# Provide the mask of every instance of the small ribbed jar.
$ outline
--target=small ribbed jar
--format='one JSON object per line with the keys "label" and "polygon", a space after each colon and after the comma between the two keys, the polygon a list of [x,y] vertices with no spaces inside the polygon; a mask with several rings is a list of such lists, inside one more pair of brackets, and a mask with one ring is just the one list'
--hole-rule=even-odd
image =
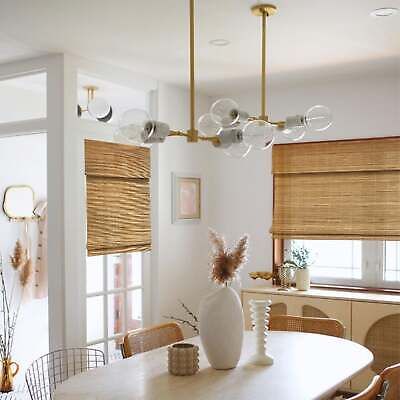
{"label": "small ribbed jar", "polygon": [[195,345],[187,343],[178,343],[168,347],[168,368],[169,372],[173,375],[183,376],[194,375],[199,369],[199,347]]}

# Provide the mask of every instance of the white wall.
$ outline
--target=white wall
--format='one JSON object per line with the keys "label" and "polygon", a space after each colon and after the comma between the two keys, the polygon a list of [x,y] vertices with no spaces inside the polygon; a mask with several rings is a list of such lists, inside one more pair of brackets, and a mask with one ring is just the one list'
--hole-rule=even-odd
{"label": "white wall", "polygon": [[[157,215],[153,221],[153,230],[157,236],[153,241],[153,254],[157,260],[152,271],[156,278],[153,282],[153,298],[155,302],[154,317],[155,322],[165,322],[163,315],[174,314],[178,316],[186,317],[178,302],[179,298],[196,312],[201,298],[210,288],[208,277],[208,257],[209,253],[208,236],[208,228],[211,223],[212,195],[212,182],[210,178],[213,171],[212,161],[213,155],[216,151],[209,143],[189,144],[183,138],[172,138],[152,150],[157,160],[158,165],[153,165],[152,179],[156,179],[156,187],[152,192],[158,194],[156,201],[159,207],[153,202],[153,208],[157,207]],[[202,174],[202,217],[200,223],[187,225],[172,224],[171,219],[172,199],[171,178],[171,172]],[[188,114],[189,97],[187,91],[165,84],[161,84],[158,93],[158,118],[163,121],[168,121],[172,128],[179,129],[187,129],[189,125]],[[199,115],[210,106],[211,100],[206,97],[198,97],[198,109]],[[186,330],[186,334],[191,334],[191,330]]]}
{"label": "white wall", "polygon": [[[304,140],[325,140],[400,135],[400,78],[394,71],[383,71],[368,75],[346,76],[332,80],[310,81],[295,83],[286,86],[272,87],[269,94],[270,115],[274,121],[286,116],[304,112],[309,107],[316,104],[323,104],[331,108],[334,116],[334,123],[330,129],[322,133],[308,134]],[[216,173],[213,178],[215,180],[212,207],[212,221],[215,227],[229,238],[234,239],[245,231],[250,234],[250,260],[242,274],[244,286],[264,285],[263,282],[250,280],[247,276],[247,272],[258,270],[270,270],[272,265],[272,242],[269,232],[272,221],[272,201],[273,192],[271,170],[271,149],[264,152],[256,151],[250,152],[246,159],[238,160],[228,158],[222,155],[216,158],[214,168]],[[259,90],[250,90],[223,94],[235,99],[239,103],[241,108],[255,115],[259,115]]]}
{"label": "white wall", "polygon": [[[46,134],[38,134],[4,138],[0,138],[0,195],[3,199],[4,192],[7,187],[13,185],[30,185],[35,191],[35,203],[47,198],[47,185]],[[28,299],[23,302],[16,330],[13,359],[19,363],[22,369],[16,378],[16,384],[24,382],[24,369],[36,358],[48,352],[48,329],[47,298],[29,300],[29,293],[27,292]],[[12,268],[8,262],[10,256],[13,252],[16,240],[21,237],[23,230],[23,224],[9,221],[2,211],[0,217],[0,250],[3,255],[8,289],[12,287],[14,276]],[[35,260],[37,240],[37,223],[31,223],[29,229],[32,240],[32,259]],[[14,295],[15,299],[20,295]]]}

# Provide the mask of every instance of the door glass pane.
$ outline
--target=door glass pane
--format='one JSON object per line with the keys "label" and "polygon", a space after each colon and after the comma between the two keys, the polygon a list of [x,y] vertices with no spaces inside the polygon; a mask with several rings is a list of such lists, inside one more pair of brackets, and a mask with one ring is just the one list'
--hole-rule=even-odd
{"label": "door glass pane", "polygon": [[123,325],[124,311],[123,304],[124,300],[124,296],[121,292],[121,294],[114,294],[108,295],[108,336],[112,336],[119,333],[123,333]]}
{"label": "door glass pane", "polygon": [[92,342],[100,339],[104,337],[104,317],[103,296],[97,296],[95,297],[91,297],[87,299],[87,342]]}
{"label": "door glass pane", "polygon": [[88,348],[91,348],[103,351],[104,353],[104,343],[102,342],[103,343],[99,343],[92,345],[88,346]]}
{"label": "door glass pane", "polygon": [[115,339],[108,342],[108,356],[109,362],[117,361],[118,360],[122,359],[122,354],[120,348],[120,344],[122,341],[121,337],[117,339]]}
{"label": "door glass pane", "polygon": [[2,80],[0,82],[0,123],[46,118],[47,114],[47,73],[35,73],[33,74],[20,76]]}
{"label": "door glass pane", "polygon": [[103,291],[103,256],[94,256],[92,257],[87,257],[86,262],[86,272],[87,292],[88,294]]}
{"label": "door glass pane", "polygon": [[127,278],[127,287],[137,286],[141,286],[142,282],[142,257],[141,253],[133,253],[131,254],[127,254],[126,260]]}
{"label": "door glass pane", "polygon": [[119,255],[108,255],[107,258],[107,280],[108,290],[110,290],[123,287],[123,256]]}
{"label": "door glass pane", "polygon": [[128,291],[127,296],[127,330],[131,330],[139,328],[142,326],[142,290],[140,289]]}

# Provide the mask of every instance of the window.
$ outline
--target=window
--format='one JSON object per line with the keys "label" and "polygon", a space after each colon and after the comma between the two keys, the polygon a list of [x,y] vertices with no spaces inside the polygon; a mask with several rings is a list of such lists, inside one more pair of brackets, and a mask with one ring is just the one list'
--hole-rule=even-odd
{"label": "window", "polygon": [[110,362],[121,357],[119,348],[123,336],[126,331],[141,328],[143,310],[142,301],[143,297],[142,260],[142,253],[125,253],[127,254],[87,257],[87,342],[87,346],[98,348],[105,352],[106,359]]}
{"label": "window", "polygon": [[313,262],[311,268],[311,279],[313,283],[343,285],[382,288],[400,288],[400,242],[394,241],[350,240],[290,240],[285,242],[286,253],[290,250],[291,246],[304,246],[311,250],[312,258]]}

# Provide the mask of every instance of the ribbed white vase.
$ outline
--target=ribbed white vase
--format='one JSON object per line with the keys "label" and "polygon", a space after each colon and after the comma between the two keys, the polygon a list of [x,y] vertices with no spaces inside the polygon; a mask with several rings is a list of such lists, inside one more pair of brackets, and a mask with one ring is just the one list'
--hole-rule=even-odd
{"label": "ribbed white vase", "polygon": [[199,316],[200,338],[207,357],[210,364],[214,369],[221,370],[231,369],[236,367],[239,361],[242,349],[244,326],[244,321],[241,303],[238,295],[231,287],[224,287],[208,295],[201,301],[199,311]]}
{"label": "ribbed white vase", "polygon": [[259,365],[265,365],[265,366],[273,364],[273,357],[268,354],[266,346],[267,342],[267,335],[269,327],[269,314],[270,310],[271,300],[250,300],[250,306],[251,316],[253,328],[255,334],[256,342],[256,352],[250,361],[254,364]]}

